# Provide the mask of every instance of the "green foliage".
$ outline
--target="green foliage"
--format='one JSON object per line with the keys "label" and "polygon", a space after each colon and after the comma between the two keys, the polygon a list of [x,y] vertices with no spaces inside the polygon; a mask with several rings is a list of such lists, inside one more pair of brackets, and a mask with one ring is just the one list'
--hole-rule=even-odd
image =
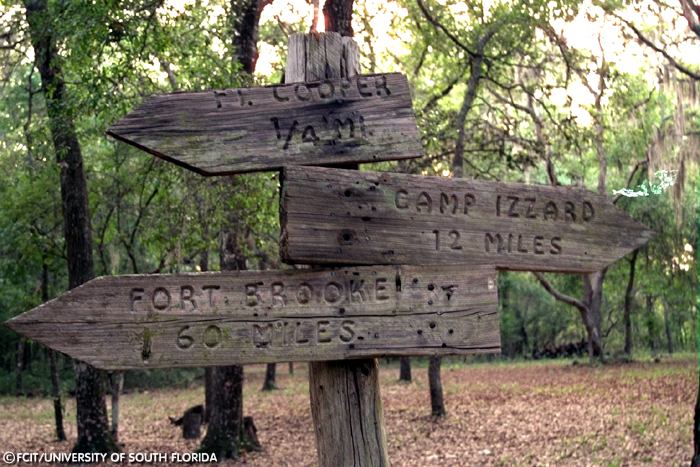
{"label": "green foliage", "polygon": [[[406,47],[388,52],[395,68],[409,76],[426,157],[411,162],[375,164],[372,168],[449,175],[459,130],[457,122],[472,71],[473,54],[483,36],[494,31],[484,47],[483,76],[476,88],[476,99],[465,120],[465,177],[538,183],[550,183],[549,163],[560,185],[579,184],[596,190],[601,172],[598,142],[607,161],[605,192],[654,184],[646,177],[651,169],[678,170],[678,184],[654,197],[621,198],[617,204],[658,233],[639,256],[632,317],[635,348],[642,349],[654,338],[663,349],[667,325],[676,350],[693,349],[696,317],[697,263],[688,245],[699,245],[697,227],[698,196],[687,196],[698,177],[698,166],[675,145],[660,153],[661,166],[633,168],[646,157],[659,135],[670,135],[677,126],[680,90],[650,81],[646,75],[630,73],[612,59],[603,63],[595,53],[557,42],[555,23],[565,25],[582,11],[579,1],[468,2],[423,0],[433,25],[415,0],[400,1],[406,15],[392,18],[392,32]],[[72,1],[49,0],[52,32],[58,40],[69,105],[73,111],[84,156],[89,193],[96,274],[110,274],[217,270],[221,232],[235,227],[249,267],[278,267],[278,177],[273,173],[206,179],[105,137],[105,129],[152,93],[276,83],[282,79],[282,62],[273,64],[273,74],[254,78],[242,73],[232,51],[231,25],[237,14],[230,2],[197,0],[182,5],[144,0]],[[67,288],[61,205],[56,162],[38,75],[31,62],[22,5],[8,2],[0,6],[2,26],[19,45],[1,50],[4,82],[0,88],[0,241],[0,322],[41,303],[42,270],[48,272],[48,296],[53,297]],[[503,350],[507,356],[530,356],[544,348],[579,341],[586,336],[578,310],[554,300],[529,273],[503,273],[500,278]],[[609,268],[604,288],[603,325],[607,352],[618,353],[623,345],[622,309],[630,262],[623,260]],[[18,337],[0,326],[0,392],[12,391]],[[308,31],[308,24],[285,24],[283,18],[260,25],[260,41],[285,56],[286,31]],[[127,384],[174,384],[173,378],[186,382],[197,376],[184,371],[151,373],[127,378]],[[573,82],[590,94],[602,82],[605,88],[599,107],[589,99],[579,105],[561,95]],[[578,276],[549,276],[557,290],[578,298],[583,293]],[[365,3],[359,0],[355,18],[367,40],[382,41],[373,36]],[[26,386],[37,386],[45,365],[37,364],[25,375]],[[687,132],[698,132],[698,114],[684,122]],[[653,296],[652,314],[646,314],[645,295]],[[607,2],[606,9],[624,8],[622,4]],[[697,109],[688,103],[687,115]]]}

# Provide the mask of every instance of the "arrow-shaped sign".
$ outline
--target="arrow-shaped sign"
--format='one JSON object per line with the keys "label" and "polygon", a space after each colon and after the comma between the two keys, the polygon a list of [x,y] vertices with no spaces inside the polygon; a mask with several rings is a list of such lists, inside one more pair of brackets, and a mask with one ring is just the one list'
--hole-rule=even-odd
{"label": "arrow-shaped sign", "polygon": [[332,79],[309,83],[294,83],[275,86],[166,94],[153,96],[110,128],[107,133],[115,138],[204,175],[216,175],[276,169],[288,165],[332,164],[416,158],[422,154],[406,76],[396,73],[357,76],[351,79]]}
{"label": "arrow-shaped sign", "polygon": [[654,233],[613,205],[607,197],[583,189],[373,172],[364,172],[312,167],[301,168],[289,167],[284,172],[281,212],[282,231],[281,254],[287,262],[351,264],[494,264],[500,269],[576,272],[587,272],[599,270],[648,241]]}
{"label": "arrow-shaped sign", "polygon": [[495,269],[491,267],[470,268],[446,267],[381,266],[322,270],[254,271],[168,275],[134,275],[97,278],[7,322],[10,328],[49,347],[103,369],[210,366],[285,361],[331,360],[386,355],[459,354],[500,352],[500,339]]}

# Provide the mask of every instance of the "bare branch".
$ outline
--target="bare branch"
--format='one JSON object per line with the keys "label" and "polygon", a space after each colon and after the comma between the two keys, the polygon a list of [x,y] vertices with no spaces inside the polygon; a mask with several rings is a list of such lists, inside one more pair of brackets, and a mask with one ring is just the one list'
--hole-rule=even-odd
{"label": "bare branch", "polygon": [[[700,80],[700,73],[695,72],[676,61],[670,54],[643,35],[643,33],[631,22],[610,11],[609,14],[616,18],[623,23],[634,32],[638,39],[644,44],[663,56],[670,64],[680,72],[695,80]],[[688,0],[680,0],[683,2],[690,1]]]}
{"label": "bare branch", "polygon": [[550,282],[546,279],[542,273],[538,272],[533,272],[533,274],[544,288],[547,291],[556,299],[562,302],[575,307],[583,313],[587,313],[588,307],[584,303],[579,300],[575,298],[562,293],[555,289]]}
{"label": "bare branch", "polygon": [[432,16],[424,4],[422,0],[417,0],[417,3],[424,17],[437,29],[441,30],[453,43],[466,52],[470,57],[474,58],[478,56],[478,53],[473,52],[441,23],[437,19]]}

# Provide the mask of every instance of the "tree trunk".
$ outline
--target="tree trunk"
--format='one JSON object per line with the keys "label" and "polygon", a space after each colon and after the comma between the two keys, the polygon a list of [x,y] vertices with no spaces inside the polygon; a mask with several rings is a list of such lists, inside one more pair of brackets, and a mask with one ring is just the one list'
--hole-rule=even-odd
{"label": "tree trunk", "polygon": [[664,322],[667,345],[667,350],[669,354],[673,354],[674,349],[673,346],[673,342],[671,328],[671,319],[669,311],[669,306],[668,302],[664,299]]}
{"label": "tree trunk", "polygon": [[54,415],[57,441],[66,441],[66,436],[63,424],[63,418],[61,394],[57,360],[58,354],[54,351],[50,349],[47,349],[50,365],[51,383],[53,404],[54,408]]}
{"label": "tree trunk", "polygon": [[657,351],[656,340],[655,323],[653,311],[654,298],[651,294],[646,294],[646,316],[648,335],[648,344],[653,356],[656,356]]}
{"label": "tree trunk", "polygon": [[294,363],[292,362],[288,362],[288,370],[290,375],[293,375],[294,373]]}
{"label": "tree trunk", "polygon": [[326,0],[323,7],[323,11],[325,24],[325,30],[329,32],[336,32],[343,36],[349,37],[353,36],[352,22],[353,0]]}
{"label": "tree trunk", "polygon": [[[53,401],[56,436],[58,441],[66,441],[66,436],[63,424],[63,417],[59,375],[57,361],[58,353],[47,347],[46,351],[48,355],[50,369],[51,391]],[[46,303],[49,299],[49,280],[48,265],[43,257],[42,262],[41,291],[42,302]]]}
{"label": "tree trunk", "polygon": [[591,359],[598,358],[603,359],[603,352],[601,328],[601,312],[603,292],[603,284],[606,270],[583,275],[585,302],[587,306],[587,310],[584,314],[584,324],[587,331],[589,356]]}
{"label": "tree trunk", "polygon": [[630,268],[629,277],[624,300],[624,315],[623,317],[625,334],[624,347],[624,353],[631,358],[633,341],[632,340],[632,327],[631,316],[633,301],[633,297],[635,274],[636,263],[638,255],[638,250],[635,250],[632,254],[630,261]]}
{"label": "tree trunk", "polygon": [[399,381],[410,382],[412,381],[411,368],[411,362],[409,357],[400,357],[400,370]]}
{"label": "tree trunk", "polygon": [[258,40],[258,27],[260,15],[264,6],[271,2],[268,0],[231,0],[230,6],[231,10],[233,55],[234,67],[240,64],[246,73],[251,74],[254,72],[258,56],[257,44]]}
{"label": "tree trunk", "polygon": [[214,409],[214,388],[213,367],[207,367],[204,369],[205,395],[205,402],[204,419],[204,423],[209,423],[211,413]]}
{"label": "tree trunk", "polygon": [[25,365],[24,360],[26,352],[25,351],[25,345],[26,339],[22,336],[20,336],[17,345],[16,357],[15,378],[15,395],[19,397],[19,396],[23,395],[23,372]]}
{"label": "tree trunk", "polygon": [[444,402],[442,385],[441,380],[441,357],[437,356],[431,356],[429,363],[428,374],[430,390],[431,408],[432,417],[444,417],[446,413]]}
{"label": "tree trunk", "polygon": [[[217,459],[234,459],[238,457],[241,441],[243,422],[243,367],[238,365],[211,368],[210,382],[207,386],[211,392],[206,410],[208,421],[207,433],[200,446],[200,451],[216,454]],[[246,270],[246,259],[241,250],[238,241],[240,224],[232,213],[229,213],[228,231],[222,234],[222,241],[220,247],[220,266],[222,271]]]}
{"label": "tree trunk", "polygon": [[265,379],[262,388],[263,391],[268,391],[276,389],[276,363],[268,363],[266,366]]}
{"label": "tree trunk", "polygon": [[123,389],[124,377],[124,372],[116,372],[109,375],[110,382],[111,406],[112,410],[111,433],[115,441],[118,441],[119,424],[120,414],[120,395]]}
{"label": "tree trunk", "polygon": [[239,452],[243,421],[242,403],[243,375],[243,367],[236,365],[221,367],[213,367],[212,378],[216,389],[209,414],[209,421],[206,435],[201,444],[199,451],[216,454],[217,460],[228,459],[237,459]]}
{"label": "tree trunk", "polygon": [[[46,0],[25,0],[26,15],[36,65],[40,73],[49,121],[49,126],[57,161],[60,167],[60,180],[65,241],[68,261],[69,288],[74,288],[93,278],[92,242],[88,204],[88,193],[83,168],[83,159],[75,128],[71,104],[67,99],[65,83],[62,75],[57,38],[52,35],[55,30]],[[73,452],[114,452],[118,449],[108,430],[102,373],[81,362],[75,364],[77,420],[78,436]]]}

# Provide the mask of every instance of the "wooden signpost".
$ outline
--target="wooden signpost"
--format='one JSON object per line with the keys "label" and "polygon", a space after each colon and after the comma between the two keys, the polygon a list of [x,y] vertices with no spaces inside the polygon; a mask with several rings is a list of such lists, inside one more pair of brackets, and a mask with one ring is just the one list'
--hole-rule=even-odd
{"label": "wooden signpost", "polygon": [[495,268],[486,266],[478,268],[448,267],[381,266],[318,270],[252,271],[166,275],[142,275],[110,276],[97,278],[7,322],[9,327],[31,339],[101,369],[114,370],[175,367],[192,367],[288,361],[336,360],[383,355],[407,355],[489,353],[500,351],[500,341]]}
{"label": "wooden signpost", "polygon": [[491,264],[503,269],[517,270],[590,272],[599,270],[647,242],[653,233],[610,202],[607,197],[582,189],[421,176],[379,172],[363,172],[322,168],[302,168],[289,167],[285,169],[281,202],[281,254],[287,262],[363,264]]}
{"label": "wooden signpost", "polygon": [[184,92],[153,96],[110,128],[107,134],[157,156],[205,175],[217,175],[277,169],[289,164],[310,165],[367,162],[414,158],[422,155],[406,77],[398,73],[388,73],[344,78],[325,78],[315,81],[254,88],[218,90],[192,93]]}
{"label": "wooden signpost", "polygon": [[342,164],[411,158],[422,155],[406,78],[398,73],[358,76],[359,53],[353,40],[333,33],[290,36],[286,85],[154,96],[110,128],[109,135],[206,176],[284,168],[281,204],[281,251],[285,261],[340,265],[369,264],[373,266],[254,272],[99,277],[7,322],[8,326],[34,340],[102,369],[208,366],[285,361],[309,361],[310,398],[320,465],[388,466],[376,355],[434,355],[500,352],[500,339],[495,269],[588,272],[598,270],[647,241],[653,233],[613,206],[605,196],[578,189],[356,171],[300,166]]}

